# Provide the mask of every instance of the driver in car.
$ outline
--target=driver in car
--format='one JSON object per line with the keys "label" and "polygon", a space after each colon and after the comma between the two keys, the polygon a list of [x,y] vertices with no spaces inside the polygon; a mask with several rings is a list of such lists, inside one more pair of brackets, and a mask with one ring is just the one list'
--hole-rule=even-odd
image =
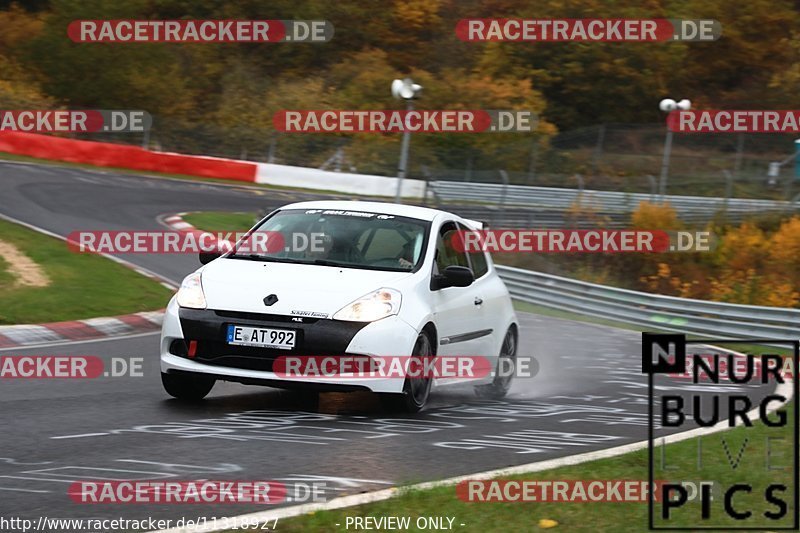
{"label": "driver in car", "polygon": [[332,250],[334,241],[332,235],[325,233],[321,233],[316,235],[312,234],[310,241],[309,239],[310,244],[306,252],[306,258],[313,260],[318,259],[328,259]]}
{"label": "driver in car", "polygon": [[[328,260],[359,264],[365,263],[363,256],[352,242],[352,239],[339,238],[335,239],[330,233],[323,233],[316,236],[310,240],[311,244],[306,254],[306,258],[312,260]],[[412,255],[411,244],[406,244],[403,248],[400,255],[397,259],[399,267],[410,269],[414,266],[410,259]]]}
{"label": "driver in car", "polygon": [[335,239],[330,233],[321,233],[317,234],[312,234],[309,247],[306,253],[306,258],[312,260],[327,260],[358,264],[364,263],[363,258],[358,250],[348,239],[342,238]]}

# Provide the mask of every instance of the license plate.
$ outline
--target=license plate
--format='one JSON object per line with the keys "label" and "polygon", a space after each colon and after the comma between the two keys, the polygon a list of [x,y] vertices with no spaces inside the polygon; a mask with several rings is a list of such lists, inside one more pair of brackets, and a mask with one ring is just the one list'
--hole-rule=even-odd
{"label": "license plate", "polygon": [[251,327],[247,326],[228,325],[227,334],[227,344],[236,345],[260,347],[290,350],[295,347],[296,337],[296,331],[279,329]]}

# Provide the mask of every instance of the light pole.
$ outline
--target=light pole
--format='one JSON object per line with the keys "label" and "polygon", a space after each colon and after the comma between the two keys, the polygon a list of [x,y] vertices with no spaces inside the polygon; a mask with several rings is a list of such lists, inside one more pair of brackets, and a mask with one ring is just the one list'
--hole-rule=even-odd
{"label": "light pole", "polygon": [[[413,101],[422,90],[422,86],[414,83],[409,77],[402,80],[396,79],[392,82],[391,89],[392,94],[395,98],[405,100],[407,112],[413,110]],[[401,152],[398,170],[398,179],[395,199],[395,203],[400,203],[401,199],[402,184],[407,172],[408,155],[410,140],[410,132],[404,128],[403,136],[401,146]]]}
{"label": "light pole", "polygon": [[[665,200],[670,157],[672,146],[673,132],[667,125],[667,131],[665,141],[663,157],[659,183],[659,193],[663,204]],[[664,112],[668,113],[675,110],[689,110],[691,107],[691,103],[688,99],[684,99],[677,102],[671,99],[662,99],[659,104],[659,109]]]}

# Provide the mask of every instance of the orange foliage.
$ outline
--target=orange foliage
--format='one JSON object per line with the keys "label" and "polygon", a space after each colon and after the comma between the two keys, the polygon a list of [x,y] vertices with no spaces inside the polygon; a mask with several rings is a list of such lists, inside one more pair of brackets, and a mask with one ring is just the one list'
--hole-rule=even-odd
{"label": "orange foliage", "polygon": [[641,202],[637,208],[632,214],[631,219],[632,226],[637,229],[660,230],[673,230],[680,229],[682,225],[678,218],[675,210],[668,204],[656,204],[648,202]]}
{"label": "orange foliage", "polygon": [[[744,222],[739,226],[722,230],[718,247],[704,256],[696,254],[679,253],[625,258],[626,265],[642,273],[637,277],[643,289],[656,293],[753,305],[788,307],[800,307],[800,217],[796,216],[783,222],[777,230],[770,234],[751,222]],[[632,216],[632,226],[641,229],[680,229],[680,223],[670,206],[642,203]]]}
{"label": "orange foliage", "polygon": [[788,307],[797,307],[800,302],[800,217],[794,217],[782,224],[778,230],[770,236],[752,224],[745,223],[723,235],[718,253],[719,273],[712,282],[710,299],[747,304]]}

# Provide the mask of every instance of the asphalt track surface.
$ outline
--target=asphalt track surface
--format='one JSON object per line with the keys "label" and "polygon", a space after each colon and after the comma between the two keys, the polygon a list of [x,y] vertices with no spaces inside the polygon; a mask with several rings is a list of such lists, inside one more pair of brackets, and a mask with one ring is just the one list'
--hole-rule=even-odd
{"label": "asphalt track surface", "polygon": [[[647,380],[641,372],[640,336],[637,332],[521,313],[520,356],[535,356],[540,370],[533,378],[518,379],[506,401],[478,401],[469,387],[436,391],[428,408],[416,416],[387,414],[370,393],[322,394],[317,405],[309,405],[299,393],[220,382],[204,402],[192,406],[169,398],[159,383],[158,334],[19,350],[0,350],[0,355],[78,354],[143,359],[143,377],[103,377],[92,380],[1,380],[0,389],[0,517],[47,517],[168,518],[235,515],[265,508],[253,505],[80,505],[69,499],[66,492],[72,482],[83,480],[179,480],[202,479],[279,480],[288,484],[322,482],[326,498],[545,460],[647,439]],[[0,213],[62,235],[77,230],[159,229],[158,216],[193,210],[254,211],[321,195],[265,191],[44,165],[0,163]],[[194,256],[129,255],[124,258],[177,282],[199,264]],[[725,394],[745,386],[757,401],[775,387],[725,385],[717,390]],[[685,392],[690,384],[684,380],[667,380],[660,385]]]}

